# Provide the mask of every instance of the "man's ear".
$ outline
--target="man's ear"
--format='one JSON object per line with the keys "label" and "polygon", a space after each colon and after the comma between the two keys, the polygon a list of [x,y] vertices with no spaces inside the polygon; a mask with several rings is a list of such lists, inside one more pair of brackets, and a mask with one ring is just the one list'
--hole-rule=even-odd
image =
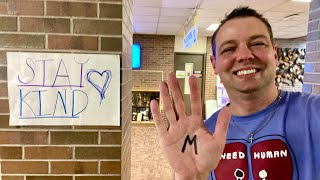
{"label": "man's ear", "polygon": [[214,56],[210,56],[211,63],[214,71],[215,75],[218,75],[217,69],[216,65],[217,67],[217,62]]}
{"label": "man's ear", "polygon": [[274,53],[276,64],[277,68],[279,66],[278,53],[277,54],[278,50],[277,51],[278,48],[275,44],[274,47],[274,51],[275,55]]}

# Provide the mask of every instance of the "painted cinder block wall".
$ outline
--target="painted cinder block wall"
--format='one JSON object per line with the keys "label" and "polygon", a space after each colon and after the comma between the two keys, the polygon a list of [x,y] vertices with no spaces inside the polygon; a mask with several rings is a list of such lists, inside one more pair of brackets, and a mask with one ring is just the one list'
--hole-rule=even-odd
{"label": "painted cinder block wall", "polygon": [[[66,0],[62,1],[46,0],[9,0],[0,2],[0,136],[0,175],[3,180],[13,179],[18,180],[102,180],[130,179],[131,133],[131,93],[132,83],[131,60],[132,28],[132,0]],[[7,51],[22,52],[52,52],[75,53],[112,54],[121,54],[121,103],[121,127],[101,126],[57,126],[53,127],[39,126],[8,127],[9,115],[7,81],[7,62],[6,55]]]}
{"label": "painted cinder block wall", "polygon": [[306,52],[307,50],[306,57],[305,72],[304,79],[303,92],[313,93],[318,94],[320,94],[320,0],[313,0],[310,4],[309,19],[308,30],[307,41]]}

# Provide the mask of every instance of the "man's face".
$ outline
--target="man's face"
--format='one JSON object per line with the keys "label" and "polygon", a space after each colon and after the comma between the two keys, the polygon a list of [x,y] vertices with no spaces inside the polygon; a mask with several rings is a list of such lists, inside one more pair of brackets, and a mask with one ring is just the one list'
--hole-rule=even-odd
{"label": "man's face", "polygon": [[246,17],[244,18],[238,18],[227,21],[221,28],[216,37],[216,55],[215,59],[212,57],[215,74],[219,74],[222,82],[228,91],[228,93],[232,93],[231,91],[243,92],[246,93],[264,89],[268,87],[274,86],[275,82],[276,68],[278,64],[277,57],[277,53],[275,48],[273,45],[268,33],[267,27],[258,18],[252,17]]}

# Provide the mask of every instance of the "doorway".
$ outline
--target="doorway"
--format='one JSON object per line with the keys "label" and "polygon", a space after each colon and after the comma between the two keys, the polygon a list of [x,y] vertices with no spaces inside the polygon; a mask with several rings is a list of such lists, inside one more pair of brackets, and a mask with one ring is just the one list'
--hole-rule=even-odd
{"label": "doorway", "polygon": [[203,105],[204,95],[204,82],[205,76],[204,78],[205,62],[205,54],[200,54],[180,53],[175,53],[174,60],[174,72],[175,72],[178,79],[179,85],[184,99],[185,105],[185,110],[188,116],[189,115],[191,114],[190,98],[190,94],[188,80],[188,76],[192,75],[193,74],[197,77],[198,81],[198,87],[200,87],[202,105]]}

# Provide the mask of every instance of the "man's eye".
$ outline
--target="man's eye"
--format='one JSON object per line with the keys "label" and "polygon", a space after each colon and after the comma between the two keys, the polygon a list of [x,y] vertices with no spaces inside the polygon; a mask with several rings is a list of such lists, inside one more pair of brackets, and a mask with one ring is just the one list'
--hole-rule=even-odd
{"label": "man's eye", "polygon": [[231,51],[235,49],[236,48],[230,47],[229,48],[225,48],[222,52],[221,54],[223,54],[223,53]]}
{"label": "man's eye", "polygon": [[256,42],[252,43],[252,46],[264,46],[266,45],[262,42]]}

